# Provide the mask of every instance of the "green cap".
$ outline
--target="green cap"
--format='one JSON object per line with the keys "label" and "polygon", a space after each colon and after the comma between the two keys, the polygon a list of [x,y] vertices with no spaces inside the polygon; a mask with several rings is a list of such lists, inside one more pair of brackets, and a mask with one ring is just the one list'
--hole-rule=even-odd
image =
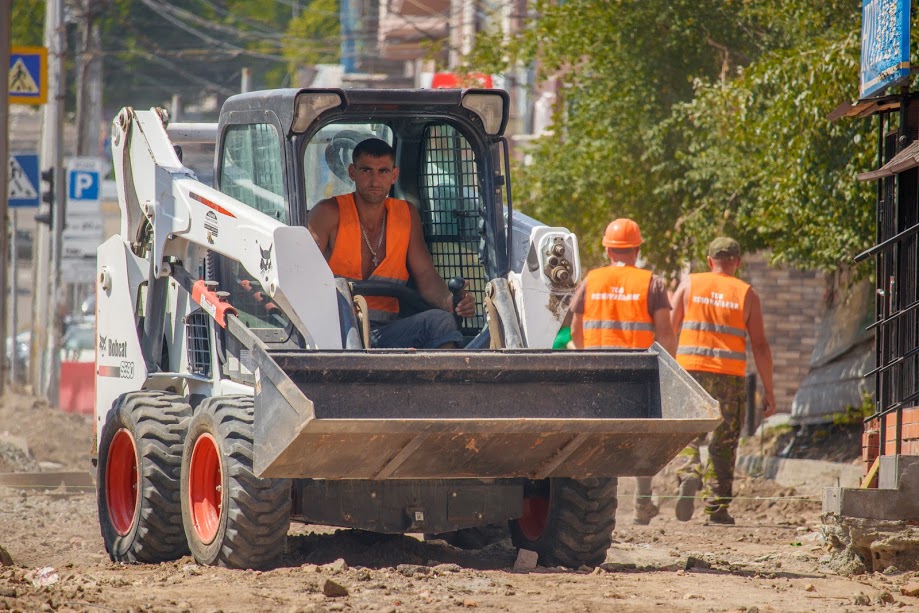
{"label": "green cap", "polygon": [[732,257],[739,258],[741,253],[739,243],[734,239],[727,237],[718,237],[711,242],[708,252],[708,256],[714,259],[721,257]]}

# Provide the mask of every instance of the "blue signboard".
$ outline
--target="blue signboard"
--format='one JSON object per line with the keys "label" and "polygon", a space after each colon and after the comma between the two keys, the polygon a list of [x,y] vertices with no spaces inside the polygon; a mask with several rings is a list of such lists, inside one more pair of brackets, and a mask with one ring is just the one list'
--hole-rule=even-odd
{"label": "blue signboard", "polygon": [[9,157],[8,180],[8,206],[13,207],[38,207],[40,203],[39,158],[37,153],[29,153],[25,154],[14,154]]}
{"label": "blue signboard", "polygon": [[8,79],[9,87],[9,102],[13,104],[44,104],[47,99],[47,50],[43,47],[27,47],[13,46],[11,49]]}
{"label": "blue signboard", "polygon": [[863,0],[863,18],[861,48],[860,99],[883,93],[885,89],[909,77],[910,0]]}
{"label": "blue signboard", "polygon": [[68,200],[75,200],[98,201],[100,187],[99,172],[94,170],[80,169],[69,169],[68,177],[69,181],[68,196]]}

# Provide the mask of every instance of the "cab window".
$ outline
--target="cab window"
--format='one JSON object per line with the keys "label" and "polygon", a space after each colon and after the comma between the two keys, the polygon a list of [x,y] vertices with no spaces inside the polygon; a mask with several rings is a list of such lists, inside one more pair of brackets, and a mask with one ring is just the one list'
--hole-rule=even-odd
{"label": "cab window", "polygon": [[[283,223],[287,223],[288,218],[283,168],[282,145],[277,130],[270,124],[231,125],[226,132],[220,167],[220,188],[222,192]],[[224,257],[222,261],[225,277],[222,287],[230,291],[230,301],[237,310],[240,320],[249,328],[262,328],[285,329],[289,324],[288,319],[264,291],[257,279],[249,275],[239,262]],[[270,245],[264,245],[265,257],[270,257]]]}
{"label": "cab window", "polygon": [[221,180],[220,185],[222,192],[283,223],[288,223],[281,140],[275,128],[269,124],[249,124],[229,127],[225,136],[220,171]]}

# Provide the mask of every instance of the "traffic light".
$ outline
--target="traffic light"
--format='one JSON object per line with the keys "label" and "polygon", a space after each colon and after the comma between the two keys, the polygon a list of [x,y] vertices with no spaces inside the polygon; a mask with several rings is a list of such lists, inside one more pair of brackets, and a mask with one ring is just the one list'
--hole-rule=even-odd
{"label": "traffic light", "polygon": [[42,191],[41,200],[49,205],[48,212],[42,213],[35,215],[35,222],[47,224],[49,228],[53,226],[53,219],[55,204],[54,168],[50,168],[45,170],[41,171],[40,175],[42,181],[48,185],[47,189]]}

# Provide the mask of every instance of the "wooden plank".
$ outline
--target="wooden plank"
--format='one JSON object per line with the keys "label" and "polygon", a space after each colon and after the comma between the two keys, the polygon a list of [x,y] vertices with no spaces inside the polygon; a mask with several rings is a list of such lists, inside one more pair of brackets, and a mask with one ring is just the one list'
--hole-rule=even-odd
{"label": "wooden plank", "polygon": [[[876,487],[876,481],[880,464],[880,456],[876,457],[876,458],[860,484],[860,488],[865,488]],[[875,486],[871,484],[875,482]]]}
{"label": "wooden plank", "polygon": [[75,494],[94,491],[94,482],[90,474],[84,471],[74,471],[72,472],[36,472],[14,473],[0,473],[0,487],[6,487],[28,489],[55,489],[61,487],[75,490]]}

